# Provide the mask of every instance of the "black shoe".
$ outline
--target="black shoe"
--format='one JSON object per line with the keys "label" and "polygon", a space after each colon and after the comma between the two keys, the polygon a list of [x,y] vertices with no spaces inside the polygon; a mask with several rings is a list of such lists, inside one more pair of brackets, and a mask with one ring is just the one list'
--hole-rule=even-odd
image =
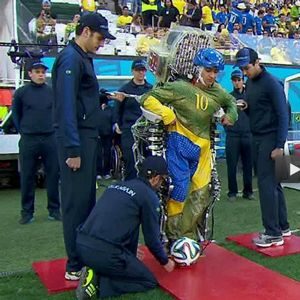
{"label": "black shoe", "polygon": [[34,221],[34,217],[31,215],[22,215],[19,221],[19,225],[20,224],[24,225],[32,223]]}
{"label": "black shoe", "polygon": [[51,220],[62,221],[62,217],[59,211],[57,211],[49,213],[48,219]]}
{"label": "black shoe", "polygon": [[248,194],[250,195],[244,194],[242,197],[247,200],[255,200],[255,198],[253,194]]}
{"label": "black shoe", "polygon": [[84,267],[80,276],[80,278],[78,286],[76,290],[76,296],[78,300],[81,300],[96,299],[98,295],[99,289],[99,282],[98,277],[94,271],[90,268],[86,267]]}
{"label": "black shoe", "polygon": [[234,195],[230,195],[232,196],[228,196],[228,201],[231,202],[235,202],[237,199],[238,198]]}

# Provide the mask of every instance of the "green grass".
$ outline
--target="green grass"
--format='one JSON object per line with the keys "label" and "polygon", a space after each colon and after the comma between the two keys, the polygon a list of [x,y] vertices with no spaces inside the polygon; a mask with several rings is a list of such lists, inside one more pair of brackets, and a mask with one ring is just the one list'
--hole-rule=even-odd
{"label": "green grass", "polygon": [[[74,292],[70,292],[48,295],[46,291],[32,270],[31,265],[33,261],[54,259],[64,257],[65,253],[62,235],[62,223],[47,220],[46,199],[45,190],[37,189],[36,194],[36,206],[35,221],[31,224],[22,226],[18,224],[20,212],[20,190],[0,190],[0,218],[1,222],[0,239],[0,299],[5,300],[66,299],[74,299]],[[230,243],[224,239],[229,235],[262,230],[260,215],[259,201],[248,201],[241,198],[232,203],[226,200],[227,181],[225,165],[222,161],[219,165],[219,173],[222,183],[222,196],[215,208],[215,218],[214,239],[224,247],[266,267],[300,281],[300,255],[295,255],[276,258],[269,258]],[[300,217],[297,213],[299,206],[299,191],[285,189],[287,201],[290,225],[293,230],[298,226]],[[159,288],[144,294],[127,295],[117,299],[151,300],[172,299]],[[258,198],[257,191],[255,197]]]}

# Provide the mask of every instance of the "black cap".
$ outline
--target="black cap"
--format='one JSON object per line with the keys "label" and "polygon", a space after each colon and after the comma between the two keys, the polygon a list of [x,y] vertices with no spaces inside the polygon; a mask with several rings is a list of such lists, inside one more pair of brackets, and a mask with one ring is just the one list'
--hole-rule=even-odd
{"label": "black cap", "polygon": [[258,58],[258,56],[257,52],[250,48],[249,48],[246,47],[239,50],[236,55],[236,65],[235,63],[234,67],[244,67],[251,63],[255,63],[255,62]]}
{"label": "black cap", "polygon": [[142,162],[140,170],[141,174],[149,176],[148,175],[156,174],[154,175],[167,175],[168,173],[167,163],[166,163],[165,159],[161,156],[149,156]]}
{"label": "black cap", "polygon": [[116,37],[110,34],[108,28],[108,23],[107,19],[98,13],[94,13],[86,12],[81,16],[80,22],[80,26],[83,27],[88,27],[93,30],[99,33],[105,38],[112,40],[116,39]]}
{"label": "black cap", "polygon": [[145,60],[140,59],[138,60],[133,61],[131,68],[134,69],[147,69],[147,64]]}
{"label": "black cap", "polygon": [[48,68],[43,62],[39,61],[34,61],[36,62],[32,62],[30,65],[29,70],[41,68],[44,68],[46,71]]}

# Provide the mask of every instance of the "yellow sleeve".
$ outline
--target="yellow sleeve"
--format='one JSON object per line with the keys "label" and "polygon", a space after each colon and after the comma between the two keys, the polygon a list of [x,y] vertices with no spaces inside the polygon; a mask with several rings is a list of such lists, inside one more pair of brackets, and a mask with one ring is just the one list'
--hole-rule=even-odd
{"label": "yellow sleeve", "polygon": [[143,103],[143,107],[148,110],[162,117],[163,123],[166,125],[168,125],[173,122],[176,118],[176,116],[172,109],[160,103],[159,100],[152,96],[148,96]]}

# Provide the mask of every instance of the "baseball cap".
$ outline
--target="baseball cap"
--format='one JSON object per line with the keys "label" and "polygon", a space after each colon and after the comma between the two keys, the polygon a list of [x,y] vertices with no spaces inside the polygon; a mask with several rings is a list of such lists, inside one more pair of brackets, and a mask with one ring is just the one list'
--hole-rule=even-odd
{"label": "baseball cap", "polygon": [[258,55],[257,52],[250,48],[249,48],[246,47],[239,50],[236,55],[236,65],[235,63],[234,67],[244,67],[248,65],[249,63],[253,63],[258,59]]}
{"label": "baseball cap", "polygon": [[36,62],[32,62],[30,65],[29,70],[41,68],[44,68],[46,71],[48,68],[43,62],[39,61],[34,61]]}
{"label": "baseball cap", "polygon": [[167,175],[168,173],[167,163],[166,163],[165,159],[161,156],[149,156],[142,162],[140,170],[141,174],[148,175],[154,174],[161,175]]}
{"label": "baseball cap", "polygon": [[81,17],[80,22],[80,26],[83,27],[88,27],[93,30],[99,33],[105,38],[112,40],[116,39],[116,37],[110,34],[108,28],[108,23],[107,19],[98,13],[92,12],[94,13],[89,12],[85,12]]}
{"label": "baseball cap", "polygon": [[147,69],[147,64],[145,60],[142,60],[141,59],[133,61],[131,68],[134,69]]}
{"label": "baseball cap", "polygon": [[235,70],[231,73],[231,79],[236,78],[243,78],[243,72],[241,70],[237,69]]}

